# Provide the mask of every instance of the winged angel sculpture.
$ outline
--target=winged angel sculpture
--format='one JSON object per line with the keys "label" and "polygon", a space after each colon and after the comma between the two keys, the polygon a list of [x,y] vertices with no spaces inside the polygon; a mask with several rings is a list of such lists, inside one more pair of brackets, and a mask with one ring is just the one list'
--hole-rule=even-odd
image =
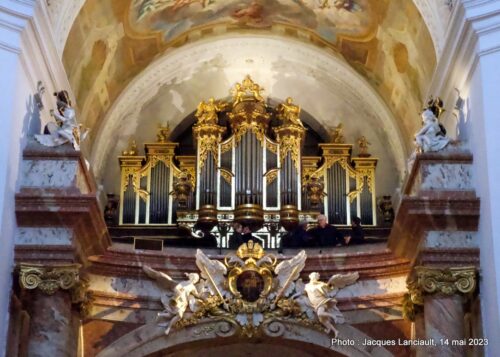
{"label": "winged angel sculpture", "polygon": [[208,258],[200,249],[196,252],[196,264],[200,271],[200,275],[196,273],[185,274],[189,279],[182,281],[176,281],[166,274],[155,270],[147,266],[143,267],[144,272],[166,291],[161,299],[165,310],[158,315],[159,322],[167,327],[164,334],[169,334],[172,328],[190,325],[203,318],[224,318],[241,327],[241,332],[251,336],[260,326],[275,320],[295,319],[324,327],[327,333],[339,334],[334,325],[344,323],[344,318],[337,306],[336,295],[340,289],[357,281],[359,273],[341,274],[334,275],[326,282],[322,282],[318,273],[314,272],[309,275],[309,281],[306,285],[300,278],[307,257],[304,250],[292,258],[284,260],[277,265],[277,258],[271,254],[265,254],[261,246],[250,241],[239,248],[237,252],[228,254],[223,262]]}

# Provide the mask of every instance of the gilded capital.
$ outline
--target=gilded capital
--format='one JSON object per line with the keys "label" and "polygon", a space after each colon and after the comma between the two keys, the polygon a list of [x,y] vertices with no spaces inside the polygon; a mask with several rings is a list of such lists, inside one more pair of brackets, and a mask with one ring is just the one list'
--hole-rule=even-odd
{"label": "gilded capital", "polygon": [[58,289],[68,290],[74,287],[79,281],[79,270],[81,266],[80,264],[67,264],[47,266],[39,264],[31,264],[21,263],[20,266],[19,281],[22,288],[31,290],[39,288],[43,293],[50,295],[54,294]]}
{"label": "gilded capital", "polygon": [[451,295],[459,293],[466,294],[474,292],[476,285],[476,268],[472,266],[464,267],[448,268],[444,269],[424,267],[415,267],[417,279],[416,283],[423,292],[430,294],[439,293],[447,295]]}
{"label": "gilded capital", "polygon": [[402,310],[403,316],[406,320],[415,321],[415,317],[418,312],[422,310],[422,306],[424,302],[422,292],[418,285],[417,285],[416,281],[411,281],[407,283],[408,292],[404,295],[402,303]]}

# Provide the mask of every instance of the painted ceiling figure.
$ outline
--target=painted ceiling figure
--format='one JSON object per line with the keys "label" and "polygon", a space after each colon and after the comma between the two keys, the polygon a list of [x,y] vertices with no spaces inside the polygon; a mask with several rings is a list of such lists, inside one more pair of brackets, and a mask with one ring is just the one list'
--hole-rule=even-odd
{"label": "painted ceiling figure", "polygon": [[437,119],[434,113],[429,109],[427,109],[422,112],[423,126],[420,131],[415,134],[415,140],[417,147],[417,151],[422,152],[426,152],[437,151],[441,150],[449,144],[450,138],[445,136],[442,132],[441,128]]}
{"label": "painted ceiling figure", "polygon": [[180,9],[193,3],[200,3],[204,8],[207,2],[210,3],[214,0],[151,0],[136,0],[136,4],[140,4],[139,7],[139,20],[145,17],[151,13],[157,12],[170,7],[174,12]]}

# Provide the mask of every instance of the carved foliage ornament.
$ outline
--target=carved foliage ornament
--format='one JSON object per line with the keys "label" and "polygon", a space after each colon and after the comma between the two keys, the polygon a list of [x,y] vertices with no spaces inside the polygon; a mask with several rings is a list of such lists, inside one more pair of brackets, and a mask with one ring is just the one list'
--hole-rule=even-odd
{"label": "carved foliage ornament", "polygon": [[20,266],[19,280],[22,288],[32,290],[37,288],[46,294],[51,295],[55,293],[58,289],[68,290],[74,287],[79,282],[79,272],[80,264],[72,264],[53,266],[46,266],[35,264],[27,264],[21,263]]}
{"label": "carved foliage ornament", "polygon": [[440,269],[420,266],[415,268],[416,272],[416,279],[407,283],[408,292],[403,298],[403,317],[413,322],[416,314],[424,303],[424,294],[436,294],[451,295],[460,293],[463,294],[470,294],[474,292],[476,287],[476,267],[463,267]]}
{"label": "carved foliage ornament", "polygon": [[416,267],[417,281],[418,286],[426,293],[441,293],[447,295],[452,295],[457,293],[468,294],[473,292],[476,287],[476,267],[464,267],[441,269],[422,267]]}

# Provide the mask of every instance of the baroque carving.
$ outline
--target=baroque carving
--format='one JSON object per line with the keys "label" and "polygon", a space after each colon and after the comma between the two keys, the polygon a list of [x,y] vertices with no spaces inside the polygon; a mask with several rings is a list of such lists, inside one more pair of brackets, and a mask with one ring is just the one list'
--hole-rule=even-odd
{"label": "baroque carving", "polygon": [[[342,274],[333,275],[327,282],[320,281],[318,272],[310,274],[308,283],[304,283],[300,278],[300,274],[305,265],[306,253],[302,251],[294,257],[278,263],[277,258],[272,254],[267,254],[259,244],[250,241],[239,247],[236,253],[228,253],[223,262],[209,258],[199,249],[196,254],[196,264],[200,272],[187,274],[188,280],[176,281],[166,274],[146,266],[142,268],[148,276],[156,280],[165,291],[161,299],[165,310],[158,314],[158,323],[166,328],[166,335],[174,328],[179,329],[199,323],[203,320],[209,319],[226,321],[226,331],[231,331],[236,327],[241,335],[252,336],[264,333],[270,336],[280,336],[284,325],[280,322],[290,319],[317,328],[324,328],[327,333],[338,334],[334,324],[342,324],[345,320],[336,305],[335,296],[341,288],[354,283],[358,278],[358,273]],[[212,333],[200,330],[199,333]]]}
{"label": "baroque carving", "polygon": [[476,287],[476,267],[462,267],[441,269],[424,267],[416,267],[417,283],[423,292],[431,294],[434,293],[439,293],[447,295],[452,295],[457,293],[468,294],[474,291]]}
{"label": "baroque carving", "polygon": [[67,290],[72,289],[79,281],[79,270],[81,266],[80,264],[68,264],[53,266],[46,266],[38,264],[32,264],[20,263],[19,281],[22,288],[31,290],[39,288],[45,294],[51,295],[60,289]]}

